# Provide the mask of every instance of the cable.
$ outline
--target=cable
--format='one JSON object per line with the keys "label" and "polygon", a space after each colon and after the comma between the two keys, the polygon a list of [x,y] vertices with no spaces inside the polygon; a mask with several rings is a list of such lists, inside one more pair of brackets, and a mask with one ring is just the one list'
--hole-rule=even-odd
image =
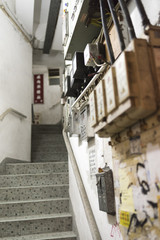
{"label": "cable", "polygon": [[112,64],[114,63],[115,59],[111,43],[109,36],[109,33],[107,27],[106,21],[105,8],[104,0],[99,0],[100,6],[101,17],[103,29],[104,30],[104,34],[106,42],[107,45],[110,58]]}
{"label": "cable", "polygon": [[114,22],[118,35],[121,48],[122,52],[125,48],[125,45],[124,40],[120,26],[117,16],[113,1],[114,0],[107,0],[112,16]]}
{"label": "cable", "polygon": [[135,0],[136,4],[142,19],[142,23],[145,28],[149,25],[151,25],[150,22],[150,20],[149,20],[143,5],[141,1],[142,0]]}
{"label": "cable", "polygon": [[124,0],[118,0],[121,8],[126,18],[127,23],[128,27],[128,29],[130,37],[131,40],[135,38],[136,38],[136,36],[132,22],[128,9],[126,4]]}

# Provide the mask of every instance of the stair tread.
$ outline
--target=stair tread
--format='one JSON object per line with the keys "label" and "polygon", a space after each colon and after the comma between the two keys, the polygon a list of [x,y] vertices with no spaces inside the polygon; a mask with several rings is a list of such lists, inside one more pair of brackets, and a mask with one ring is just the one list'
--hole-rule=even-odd
{"label": "stair tread", "polygon": [[56,238],[56,239],[60,238],[59,239],[63,238],[62,239],[66,237],[76,237],[75,233],[71,231],[67,231],[69,232],[61,232],[49,233],[41,234],[37,234],[22,236],[10,237],[0,238],[2,240],[47,240]]}
{"label": "stair tread", "polygon": [[6,166],[11,165],[11,166],[15,166],[16,164],[16,166],[20,165],[21,166],[26,165],[24,166],[29,165],[27,166],[32,165],[32,166],[34,165],[38,166],[36,165],[49,165],[47,164],[51,165],[58,164],[66,163],[66,161],[61,161],[59,162],[46,162],[42,163],[42,162],[37,163],[39,162],[34,163],[30,162],[26,163],[7,163]]}
{"label": "stair tread", "polygon": [[66,237],[76,237],[75,233],[70,231],[66,232],[60,232],[40,234],[29,235],[23,236],[10,237],[0,238],[2,240],[43,240],[56,239],[60,238],[59,239],[63,238],[62,239]]}
{"label": "stair tread", "polygon": [[34,175],[39,176],[43,175],[41,176],[49,175],[57,175],[64,174],[68,174],[68,172],[58,172],[54,173],[56,172],[53,172],[49,173],[40,173],[34,174],[36,173],[31,174],[27,173],[29,174],[15,174],[17,175],[13,174],[8,174],[0,175],[1,178],[1,175],[4,179],[5,176],[10,177],[25,176],[36,176]]}
{"label": "stair tread", "polygon": [[31,203],[42,202],[57,201],[65,200],[69,200],[69,198],[64,197],[66,198],[61,198],[57,197],[59,198],[53,198],[41,199],[31,200],[27,200],[13,201],[0,201],[0,205],[2,205],[9,204],[7,205],[12,204],[16,204]]}
{"label": "stair tread", "polygon": [[60,218],[71,217],[73,216],[69,213],[57,213],[53,214],[46,214],[36,215],[26,216],[6,217],[0,218],[0,223],[5,222],[14,222],[25,221],[30,220],[28,221],[37,220],[47,219]]}
{"label": "stair tread", "polygon": [[26,189],[31,188],[43,188],[50,187],[48,188],[53,187],[59,187],[64,186],[68,187],[70,185],[68,184],[53,184],[51,185],[47,185],[35,186],[31,185],[33,186],[24,186],[14,187],[16,186],[10,187],[0,187],[0,191],[1,189],[5,190],[4,189],[8,190],[13,189],[24,189],[28,188]]}

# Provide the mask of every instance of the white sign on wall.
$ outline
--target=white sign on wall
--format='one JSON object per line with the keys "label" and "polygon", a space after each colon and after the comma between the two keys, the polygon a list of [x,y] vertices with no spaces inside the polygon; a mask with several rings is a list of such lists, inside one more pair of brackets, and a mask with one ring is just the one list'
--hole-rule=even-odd
{"label": "white sign on wall", "polygon": [[95,175],[97,173],[96,160],[96,154],[95,147],[94,146],[90,148],[89,151],[89,161],[90,171],[90,175]]}

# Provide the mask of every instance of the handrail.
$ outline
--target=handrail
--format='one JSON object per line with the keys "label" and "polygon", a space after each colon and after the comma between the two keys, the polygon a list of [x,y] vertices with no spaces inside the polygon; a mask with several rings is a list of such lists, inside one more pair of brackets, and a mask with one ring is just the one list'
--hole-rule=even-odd
{"label": "handrail", "polygon": [[19,117],[22,118],[26,118],[28,117],[23,114],[12,108],[8,108],[4,113],[0,115],[0,121],[2,121],[5,117],[6,115],[10,113],[14,114]]}
{"label": "handrail", "polygon": [[11,11],[7,5],[3,0],[0,0],[0,8],[8,17],[18,29],[23,35],[27,42],[28,42],[32,45],[31,43],[32,39],[31,37],[19,22],[16,17]]}
{"label": "handrail", "polygon": [[63,135],[66,146],[70,159],[75,176],[78,188],[79,188],[79,192],[82,200],[86,215],[91,233],[93,240],[102,240],[101,236],[100,235],[98,227],[94,217],[88,197],[82,180],[77,163],[71,146],[67,133],[66,133],[63,128]]}

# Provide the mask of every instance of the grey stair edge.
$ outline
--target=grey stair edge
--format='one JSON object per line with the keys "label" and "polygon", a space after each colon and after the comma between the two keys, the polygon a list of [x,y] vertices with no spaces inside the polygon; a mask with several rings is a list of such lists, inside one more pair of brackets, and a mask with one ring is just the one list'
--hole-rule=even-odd
{"label": "grey stair edge", "polygon": [[5,177],[15,177],[15,179],[18,175],[18,177],[25,176],[42,176],[55,175],[68,174],[68,172],[58,172],[54,173],[56,172],[53,172],[49,173],[40,173],[34,174],[36,173],[32,174],[15,174],[17,175],[13,174],[8,174],[0,175],[0,178],[2,175],[3,179]]}
{"label": "grey stair edge", "polygon": [[26,189],[33,188],[44,188],[49,187],[47,188],[54,187],[61,187],[66,186],[67,187],[70,185],[68,184],[54,184],[50,185],[42,185],[36,186],[38,185],[34,186],[33,185],[31,186],[25,186],[13,187],[15,186],[11,187],[0,187],[0,191],[1,189],[3,190],[7,189],[5,190],[9,190],[12,189],[10,190],[15,189],[24,189],[28,188]]}
{"label": "grey stair edge", "polygon": [[72,215],[69,213],[58,213],[56,214],[46,214],[36,215],[22,216],[6,217],[0,218],[0,223],[15,222],[30,221],[39,220],[52,219],[61,218],[65,218],[67,217],[72,218]]}
{"label": "grey stair edge", "polygon": [[6,166],[19,166],[17,165],[21,166],[25,166],[29,165],[27,166],[31,165],[29,166],[33,165],[31,166],[36,165],[48,165],[46,166],[51,165],[53,165],[58,164],[56,165],[60,164],[64,164],[62,163],[66,164],[66,161],[60,161],[59,163],[57,162],[46,162],[42,163],[44,162],[41,162],[37,163],[39,162],[33,163],[32,162],[26,163],[15,163],[11,164],[13,163],[6,164]]}
{"label": "grey stair edge", "polygon": [[52,239],[50,240],[58,239],[62,239],[67,237],[67,238],[71,237],[69,238],[76,238],[76,234],[72,231],[69,231],[65,232],[58,232],[52,233],[42,234],[38,234],[28,235],[22,236],[10,237],[0,238],[2,240],[47,240]]}
{"label": "grey stair edge", "polygon": [[5,205],[16,204],[35,203],[45,202],[49,202],[56,201],[54,202],[59,201],[69,201],[69,197],[67,198],[68,197],[61,198],[63,197],[59,198],[61,197],[53,198],[53,197],[51,198],[42,199],[38,199],[30,200],[32,199],[28,200],[24,200],[10,201],[0,201],[0,205]]}

